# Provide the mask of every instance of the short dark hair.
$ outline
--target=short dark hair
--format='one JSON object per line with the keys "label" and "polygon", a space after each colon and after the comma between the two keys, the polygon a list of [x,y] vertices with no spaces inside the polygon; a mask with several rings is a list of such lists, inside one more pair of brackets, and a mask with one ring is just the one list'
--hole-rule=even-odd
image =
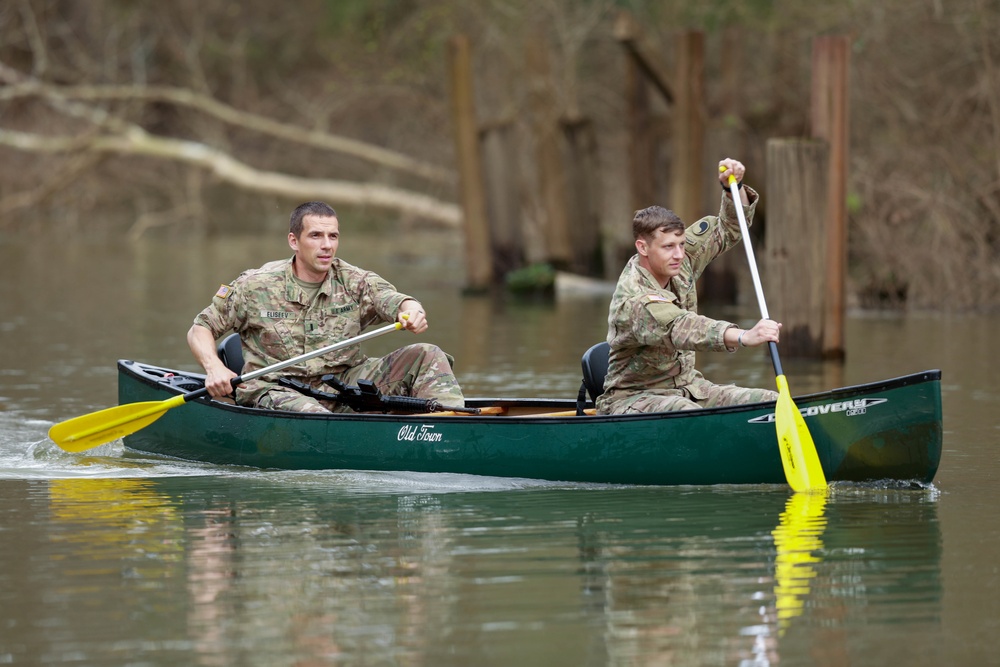
{"label": "short dark hair", "polygon": [[641,238],[650,239],[658,229],[664,232],[683,232],[686,227],[678,215],[673,211],[656,205],[635,211],[632,224],[634,240]]}
{"label": "short dark hair", "polygon": [[335,210],[326,203],[317,201],[311,201],[299,205],[292,213],[290,217],[289,230],[297,239],[300,235],[303,227],[303,220],[308,215],[314,215],[320,217],[337,217]]}

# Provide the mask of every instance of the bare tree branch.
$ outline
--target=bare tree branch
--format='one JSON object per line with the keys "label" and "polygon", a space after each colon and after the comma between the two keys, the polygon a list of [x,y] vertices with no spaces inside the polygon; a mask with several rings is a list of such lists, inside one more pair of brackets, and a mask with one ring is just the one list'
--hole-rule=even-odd
{"label": "bare tree branch", "polygon": [[299,198],[321,198],[348,205],[369,206],[394,210],[451,225],[457,225],[461,219],[460,208],[455,204],[404,189],[373,183],[359,183],[340,180],[306,178],[254,168],[223,151],[200,142],[157,136],[100,108],[72,100],[131,99],[168,101],[200,109],[232,124],[253,129],[286,139],[355,155],[386,165],[426,174],[444,172],[394,152],[349,139],[300,129],[232,108],[208,97],[182,89],[162,87],[94,86],[65,87],[49,85],[0,63],[0,81],[10,84],[0,89],[0,101],[35,95],[61,113],[85,121],[100,129],[75,136],[43,135],[0,128],[0,144],[28,152],[45,153],[111,153],[145,156],[182,162],[206,169],[224,181],[249,190]]}
{"label": "bare tree branch", "polygon": [[[432,182],[451,185],[457,180],[453,171],[417,160],[403,154],[353,139],[289,125],[255,114],[239,110],[212,98],[187,89],[159,86],[58,86],[48,85],[36,80],[17,77],[18,83],[0,89],[0,100],[9,100],[22,97],[37,96],[52,99],[103,100],[133,100],[167,102],[198,110],[232,125],[277,138],[317,148],[341,153],[362,159],[375,164],[418,176]],[[12,76],[3,76],[10,82]],[[6,75],[12,71],[5,67]]]}
{"label": "bare tree branch", "polygon": [[256,169],[219,150],[197,142],[159,137],[147,133],[140,128],[134,126],[123,134],[70,137],[50,136],[0,129],[0,144],[23,151],[43,153],[62,153],[84,151],[145,156],[178,161],[204,168],[226,182],[250,190],[301,199],[320,198],[343,204],[391,209],[449,225],[457,225],[462,220],[458,205],[413,192],[380,184],[304,178]]}
{"label": "bare tree branch", "polygon": [[27,39],[31,47],[33,58],[33,75],[40,76],[46,72],[48,64],[48,59],[46,47],[44,41],[41,36],[35,15],[29,3],[24,0],[19,4],[24,25]]}

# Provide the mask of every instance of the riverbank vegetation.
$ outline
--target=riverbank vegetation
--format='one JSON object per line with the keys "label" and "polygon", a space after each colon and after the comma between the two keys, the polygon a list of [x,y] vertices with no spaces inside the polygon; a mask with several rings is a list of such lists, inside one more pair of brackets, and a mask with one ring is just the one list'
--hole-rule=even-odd
{"label": "riverbank vegetation", "polygon": [[[823,3],[776,0],[653,1],[569,0],[303,0],[290,5],[263,1],[15,0],[0,4],[0,235],[33,235],[65,241],[76,235],[185,235],[274,230],[299,199],[324,198],[358,221],[384,217],[406,224],[459,225],[461,218],[447,75],[447,43],[457,33],[471,37],[478,114],[481,124],[504,123],[529,142],[531,82],[524,60],[528,45],[545,43],[551,71],[547,80],[565,118],[587,118],[595,130],[600,168],[600,208],[605,241],[627,248],[629,215],[622,73],[625,59],[613,35],[614,16],[623,9],[635,15],[668,64],[675,56],[671,40],[684,30],[703,30],[707,48],[705,112],[711,133],[729,138],[698,170],[727,155],[743,159],[764,198],[761,214],[766,244],[766,200],[782,194],[767,190],[763,149],[768,138],[808,136],[810,45],[817,35],[845,34],[851,37],[849,193],[849,288],[856,302],[865,306],[952,309],[993,309],[1000,304],[1000,6],[981,0],[833,0]],[[530,239],[538,233],[543,206],[530,196],[517,204]],[[524,149],[525,163],[515,178],[532,179],[531,149]]]}

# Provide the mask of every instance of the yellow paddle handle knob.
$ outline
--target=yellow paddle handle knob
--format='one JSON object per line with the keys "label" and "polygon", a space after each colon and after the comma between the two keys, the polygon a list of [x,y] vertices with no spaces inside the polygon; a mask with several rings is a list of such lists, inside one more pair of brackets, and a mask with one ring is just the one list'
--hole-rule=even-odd
{"label": "yellow paddle handle knob", "polygon": [[[729,183],[732,184],[732,183],[736,182],[735,176],[732,174],[730,174],[729,179]],[[719,169],[719,173],[724,173],[727,169],[727,167],[720,165]]]}

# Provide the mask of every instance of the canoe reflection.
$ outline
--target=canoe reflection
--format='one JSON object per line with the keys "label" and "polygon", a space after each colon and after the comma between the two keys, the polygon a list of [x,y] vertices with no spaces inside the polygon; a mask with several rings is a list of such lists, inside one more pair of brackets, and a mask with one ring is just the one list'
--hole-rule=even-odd
{"label": "canoe reflection", "polygon": [[[835,486],[828,494],[788,494],[785,488],[516,488],[496,477],[492,492],[474,486],[484,478],[369,474],[271,474],[140,480],[54,480],[49,487],[44,541],[35,542],[26,567],[50,566],[28,574],[34,598],[59,601],[58,609],[44,608],[31,618],[41,628],[57,621],[82,642],[76,644],[92,665],[155,626],[160,637],[182,638],[185,664],[226,664],[226,656],[253,654],[264,664],[367,658],[374,664],[691,664],[773,664],[794,659],[805,646],[826,665],[850,665],[878,637],[904,630],[928,641],[941,634],[941,537],[934,491]],[[45,647],[50,640],[40,633],[31,640]]]}

